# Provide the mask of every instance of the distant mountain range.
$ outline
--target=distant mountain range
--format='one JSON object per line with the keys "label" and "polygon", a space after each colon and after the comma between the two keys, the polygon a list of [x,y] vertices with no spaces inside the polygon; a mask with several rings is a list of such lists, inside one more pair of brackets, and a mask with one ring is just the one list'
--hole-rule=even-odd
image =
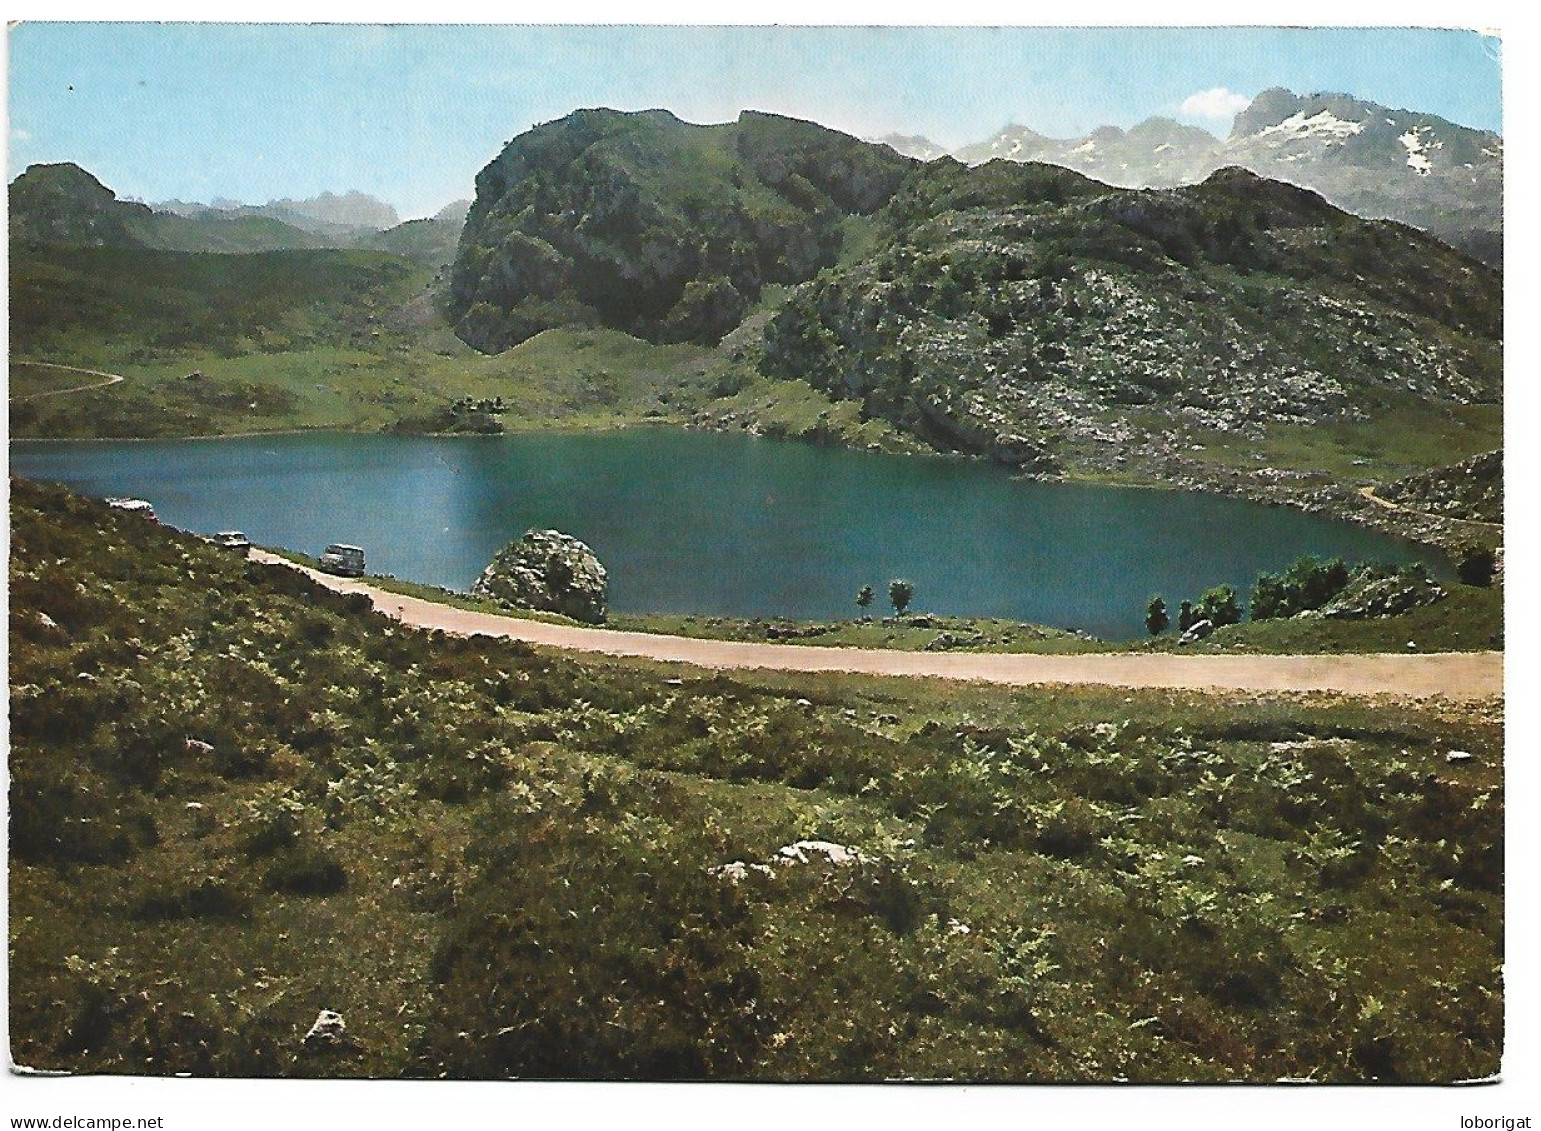
{"label": "distant mountain range", "polygon": [[452,260],[469,201],[454,201],[434,217],[401,223],[393,207],[359,192],[327,193],[304,200],[281,200],[258,206],[220,199],[209,204],[172,200],[151,205],[120,199],[89,172],[71,163],[32,165],[9,186],[10,240],[26,245],[65,247],[142,247],[164,250],[234,253],[298,249],[362,247],[392,252],[425,266],[442,267]]}
{"label": "distant mountain range", "polygon": [[[1410,223],[1494,265],[1501,265],[1503,142],[1499,134],[1462,127],[1432,114],[1390,108],[1344,94],[1320,93],[1302,96],[1278,87],[1263,91],[1237,116],[1225,140],[1168,118],[1151,118],[1126,131],[1107,125],[1079,138],[1052,139],[1021,125],[1010,125],[991,138],[949,154],[973,166],[997,159],[1058,164],[1117,187],[1159,188],[1198,183],[1220,167],[1235,166],[1319,192],[1333,204],[1368,218],[1388,218]],[[890,135],[877,140],[905,155],[929,162],[948,153],[924,137]]]}
{"label": "distant mountain range", "polygon": [[379,232],[396,226],[401,220],[392,206],[355,190],[343,194],[323,193],[318,196],[301,200],[283,199],[256,206],[218,198],[209,204],[172,200],[150,204],[151,209],[190,218],[263,216],[275,219],[297,229],[330,238],[342,239],[367,232]]}

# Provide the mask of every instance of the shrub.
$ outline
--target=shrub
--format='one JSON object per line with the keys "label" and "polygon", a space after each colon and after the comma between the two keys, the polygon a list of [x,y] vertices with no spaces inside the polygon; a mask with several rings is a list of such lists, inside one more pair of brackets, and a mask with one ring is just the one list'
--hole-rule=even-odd
{"label": "shrub", "polygon": [[890,582],[889,589],[889,599],[896,613],[902,615],[913,598],[915,590],[914,584],[904,579],[895,579]]}
{"label": "shrub", "polygon": [[1145,624],[1150,635],[1155,636],[1161,634],[1168,626],[1170,621],[1164,600],[1159,596],[1153,596],[1148,603]]}
{"label": "shrub", "polygon": [[253,855],[265,855],[290,846],[297,840],[303,824],[305,805],[294,790],[275,785],[266,787],[246,802],[247,851]]}
{"label": "shrub", "polygon": [[1290,617],[1302,611],[1318,609],[1327,604],[1343,590],[1349,579],[1349,568],[1341,558],[1325,560],[1306,555],[1297,559],[1280,575],[1262,573],[1257,578],[1250,601],[1250,616],[1253,621]]}
{"label": "shrub", "polygon": [[1183,600],[1180,605],[1178,620],[1178,628],[1180,632],[1185,632],[1201,619],[1194,609],[1191,601]]}
{"label": "shrub", "polygon": [[232,886],[228,881],[207,875],[195,881],[174,881],[168,888],[147,891],[138,898],[133,912],[136,918],[151,920],[197,919],[245,919],[250,917],[252,906],[250,897]]}
{"label": "shrub", "polygon": [[1243,617],[1235,588],[1226,584],[1211,588],[1203,593],[1194,607],[1196,620],[1208,619],[1217,627],[1239,623]]}
{"label": "shrub", "polygon": [[325,895],[341,891],[347,884],[346,872],[341,862],[325,849],[304,845],[286,851],[271,864],[265,875],[265,886],[270,890],[300,895]]}
{"label": "shrub", "polygon": [[98,864],[121,862],[133,856],[139,846],[156,844],[159,838],[154,820],[137,795],[112,789],[104,778],[84,767],[13,760],[10,800],[10,845],[15,858],[33,862],[76,862]]}
{"label": "shrub", "polygon": [[704,867],[653,857],[644,868],[637,858],[648,849],[629,835],[544,818],[515,829],[518,816],[510,813],[501,836],[481,849],[483,879],[457,907],[432,966],[431,979],[438,988],[437,1019],[428,1029],[429,1052],[450,1076],[670,1079],[727,1078],[747,1073],[770,1029],[757,1003],[762,988],[751,946],[755,936],[750,908],[737,888],[708,875]]}
{"label": "shrub", "polygon": [[1455,558],[1458,578],[1466,585],[1485,587],[1491,584],[1496,570],[1496,552],[1494,548],[1472,543],[1465,543],[1455,549]]}

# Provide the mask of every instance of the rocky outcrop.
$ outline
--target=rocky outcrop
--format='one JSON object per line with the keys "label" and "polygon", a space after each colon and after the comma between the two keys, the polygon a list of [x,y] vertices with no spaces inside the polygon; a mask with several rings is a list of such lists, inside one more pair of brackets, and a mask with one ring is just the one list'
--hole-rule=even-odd
{"label": "rocky outcrop", "polygon": [[1501,275],[1412,230],[1358,220],[1304,190],[1230,168],[1192,187],[1137,193],[1100,186],[1042,166],[997,163],[969,170],[941,160],[920,168],[878,218],[892,236],[865,259],[835,267],[796,289],[766,325],[757,366],[766,378],[803,380],[835,399],[861,401],[862,411],[935,445],[975,452],[1032,472],[1048,472],[1097,452],[1127,454],[1189,428],[1255,437],[1272,425],[1367,419],[1391,392],[1444,403],[1494,402],[1500,397]]}
{"label": "rocky outcrop", "polygon": [[1374,565],[1363,567],[1354,573],[1343,590],[1320,611],[1322,616],[1335,618],[1360,619],[1394,616],[1441,600],[1448,595],[1446,590],[1431,579],[1420,564],[1399,569]]}
{"label": "rocky outcrop", "polygon": [[340,1013],[326,1009],[321,1009],[311,1027],[301,1041],[307,1050],[328,1049],[339,1050],[351,1047],[352,1041],[348,1034],[344,1019]]}
{"label": "rocky outcrop", "polygon": [[590,548],[576,538],[555,530],[532,530],[499,551],[473,587],[473,594],[492,598],[510,607],[558,613],[588,623],[604,623],[607,613],[607,572]]}
{"label": "rocky outcrop", "polygon": [[1503,522],[1503,451],[1498,450],[1474,456],[1452,465],[1407,477],[1377,491],[1380,497],[1418,511],[1466,521],[1499,524]]}
{"label": "rocky outcrop", "polygon": [[145,243],[138,230],[153,214],[145,205],[116,200],[115,194],[84,169],[71,163],[30,165],[9,187],[10,240],[28,244],[77,247],[136,246]]}
{"label": "rocky outcrop", "polygon": [[1208,619],[1201,619],[1193,624],[1185,631],[1181,635],[1178,640],[1179,645],[1187,645],[1204,639],[1212,635],[1215,629],[1214,623]]}
{"label": "rocky outcrop", "polygon": [[580,111],[517,136],[481,173],[451,274],[449,308],[458,336],[479,350],[496,353],[551,327],[575,324],[604,325],[653,341],[716,342],[739,323],[766,283],[798,283],[834,262],[842,246],[844,217],[874,212],[891,197],[914,162],[888,149],[796,119],[746,111],[735,123],[693,126],[662,110],[628,113],[597,109]]}
{"label": "rocky outcrop", "polygon": [[[1496,133],[1468,128],[1428,113],[1393,108],[1338,93],[1298,94],[1276,87],[1259,93],[1235,119],[1230,136],[1222,142],[1206,131],[1165,118],[1151,118],[1127,131],[1105,126],[1077,138],[1050,138],[1022,125],[1009,125],[992,138],[956,151],[957,159],[976,166],[998,159],[1060,165],[1109,184],[1130,188],[1169,187],[1197,183],[1221,167],[1240,166],[1263,176],[1312,189],[1336,205],[1369,218],[1385,217],[1421,227],[1440,239],[1496,266],[1502,263],[1503,139]],[[900,152],[932,162],[944,152],[923,138],[882,138]]]}

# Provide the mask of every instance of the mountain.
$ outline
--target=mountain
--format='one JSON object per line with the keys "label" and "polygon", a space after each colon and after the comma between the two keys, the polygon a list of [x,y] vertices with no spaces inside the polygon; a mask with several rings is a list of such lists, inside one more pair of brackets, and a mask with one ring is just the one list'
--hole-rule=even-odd
{"label": "mountain", "polygon": [[1389,108],[1343,94],[1295,95],[1283,88],[1264,91],[1238,116],[1221,152],[1222,160],[1249,168],[1267,176],[1315,189],[1336,204],[1365,217],[1395,219],[1418,226],[1454,244],[1490,258],[1501,251],[1503,167],[1503,140],[1498,134],[1459,126],[1435,115]]}
{"label": "mountain", "polygon": [[917,135],[903,135],[895,133],[869,140],[876,144],[885,145],[901,155],[923,161],[929,161],[950,155],[946,149],[927,138]]}
{"label": "mountain", "polygon": [[142,232],[155,213],[145,205],[121,201],[89,172],[71,163],[30,165],[9,187],[8,198],[10,240],[18,244],[80,247],[143,246]]}
{"label": "mountain", "polygon": [[1102,127],[1079,139],[1052,139],[1019,125],[1008,126],[990,140],[958,150],[957,158],[971,165],[999,158],[1022,162],[1036,161],[1062,165],[1107,183],[1123,187],[1168,187],[1200,180],[1215,168],[1216,139],[1209,132],[1180,124],[1169,118],[1150,118],[1126,132],[1111,126]]}
{"label": "mountain", "polygon": [[284,212],[303,220],[327,226],[360,227],[381,230],[393,227],[400,223],[400,217],[392,206],[356,190],[351,190],[341,194],[324,192],[317,196],[300,200],[282,199],[270,202],[266,207]]}
{"label": "mountain", "polygon": [[460,338],[481,350],[495,353],[553,326],[598,323],[653,341],[715,342],[741,320],[767,283],[797,283],[835,262],[845,241],[848,218],[869,215],[884,204],[916,163],[892,151],[807,122],[747,110],[733,123],[698,127],[661,110],[629,113],[600,109],[580,111],[517,136],[481,173],[451,276],[449,310]]}
{"label": "mountain", "polygon": [[71,163],[31,166],[13,181],[9,191],[10,237],[14,244],[42,247],[138,247],[183,251],[251,252],[328,246],[324,239],[274,217],[231,213],[182,205],[184,212],[159,211],[140,203],[121,200],[89,172]]}
{"label": "mountain", "polygon": [[381,232],[367,234],[356,241],[356,246],[390,252],[426,267],[439,268],[446,267],[454,260],[464,223],[464,212],[457,220],[453,205],[433,217],[410,220]]}
{"label": "mountain", "polygon": [[177,200],[164,201],[153,205],[155,210],[193,219],[253,217],[272,219],[331,241],[330,246],[343,246],[351,239],[364,234],[386,230],[400,224],[400,218],[393,207],[355,189],[342,194],[323,193],[318,196],[299,200],[285,198],[257,206],[219,197],[207,204]]}
{"label": "mountain", "polygon": [[[984,453],[1018,466],[1050,471],[1071,454],[1083,466],[1135,447],[1158,455],[1182,427],[1253,436],[1269,425],[1361,421],[1401,405],[1491,403],[1500,398],[1501,276],[1411,227],[1356,218],[1310,191],[1230,167],[1195,185],[1159,190],[1121,189],[1052,165],[992,161],[974,168],[946,158],[924,164],[806,123],[750,113],[723,127],[688,126],[667,114],[586,111],[519,136],[483,173],[452,273],[451,314],[464,341],[493,352],[553,325],[601,323],[648,339],[714,341],[740,319],[766,282],[798,283],[777,309],[745,321],[731,348],[770,379],[805,382],[935,446]],[[1108,149],[1184,134],[1162,123],[1100,138]]]}
{"label": "mountain", "polygon": [[1199,182],[1220,167],[1236,166],[1320,192],[1332,203],[1367,218],[1389,218],[1412,224],[1494,265],[1501,263],[1503,141],[1498,134],[1460,126],[1434,115],[1390,108],[1344,94],[1320,93],[1302,96],[1278,87],[1262,92],[1236,117],[1230,135],[1222,141],[1203,131],[1162,118],[1149,119],[1126,132],[1105,126],[1081,138],[1051,139],[1021,125],[1009,125],[993,138],[956,151],[957,158],[972,165],[995,159],[1056,163],[1110,184],[1126,187],[1168,187]]}
{"label": "mountain", "polygon": [[940,446],[989,454],[1003,462],[1049,472],[1070,456],[1091,467],[1132,451],[1168,455],[1177,426],[1256,436],[1268,425],[1356,421],[1399,404],[1496,402],[1500,396],[1501,276],[1411,227],[1359,220],[1309,191],[1228,168],[1197,185],[1165,190],[1120,190],[1047,166],[994,162],[974,169],[942,160],[919,169],[879,217],[886,230],[872,256],[826,271],[794,292],[765,328],[758,369],[767,377],[808,382],[835,399],[858,399],[864,412]]}
{"label": "mountain", "polygon": [[450,202],[437,212],[431,219],[451,223],[462,228],[468,216],[472,201],[464,199]]}

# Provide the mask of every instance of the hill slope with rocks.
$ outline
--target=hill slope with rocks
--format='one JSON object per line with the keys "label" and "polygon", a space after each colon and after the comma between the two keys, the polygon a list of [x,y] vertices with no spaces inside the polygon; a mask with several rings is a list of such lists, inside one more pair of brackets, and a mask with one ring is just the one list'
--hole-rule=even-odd
{"label": "hill slope with rocks", "polygon": [[1139,447],[1170,448],[1177,421],[1224,433],[1258,434],[1265,425],[1362,419],[1372,403],[1401,398],[1455,404],[1496,401],[1500,394],[1501,281],[1498,273],[1406,226],[1360,221],[1308,191],[1225,169],[1198,186],[1148,191],[1116,190],[1052,167],[995,162],[974,170],[943,160],[923,167],[881,215],[886,235],[872,256],[828,272],[795,291],[765,329],[758,368],[768,377],[803,380],[941,446],[991,454],[1003,462],[1051,472],[1063,449],[1122,454]]}
{"label": "hill slope with rocks", "polygon": [[[730,399],[755,382],[772,382],[740,406],[816,391],[834,409],[841,402],[934,448],[980,454],[1034,472],[1122,476],[1130,460],[1148,468],[1141,478],[1185,483],[1196,433],[1256,439],[1278,428],[1359,425],[1411,412],[1425,429],[1465,407],[1501,401],[1501,274],[1404,224],[1361,220],[1305,189],[1227,167],[1200,184],[1161,190],[1119,189],[1053,165],[996,161],[974,168],[944,157],[927,163],[805,123],[752,113],[724,126],[690,126],[663,112],[584,111],[518,136],[482,174],[451,277],[450,314],[463,341],[494,353],[551,325],[601,323],[653,341],[722,342],[715,389]],[[745,319],[767,283],[796,284]],[[701,412],[699,422],[719,427],[736,408]]]}
{"label": "hill slope with rocks", "polygon": [[1503,523],[1503,454],[1501,450],[1480,454],[1446,467],[1438,468],[1403,479],[1378,490],[1381,497],[1413,509],[1467,521],[1494,524]]}

